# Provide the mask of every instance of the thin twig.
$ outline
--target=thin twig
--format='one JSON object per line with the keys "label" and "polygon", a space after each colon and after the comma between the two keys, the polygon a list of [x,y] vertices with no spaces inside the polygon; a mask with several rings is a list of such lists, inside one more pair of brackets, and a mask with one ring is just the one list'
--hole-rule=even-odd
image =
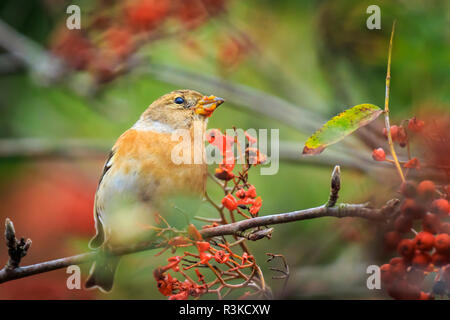
{"label": "thin twig", "polygon": [[396,20],[393,23],[389,46],[388,60],[386,80],[385,99],[385,108],[384,113],[385,119],[385,123],[388,139],[391,154],[395,162],[395,165],[399,174],[401,178],[402,182],[405,182],[405,178],[401,167],[398,160],[395,150],[390,129],[389,110],[389,97],[390,85],[391,75],[390,71],[391,67],[392,47],[393,39],[395,28]]}

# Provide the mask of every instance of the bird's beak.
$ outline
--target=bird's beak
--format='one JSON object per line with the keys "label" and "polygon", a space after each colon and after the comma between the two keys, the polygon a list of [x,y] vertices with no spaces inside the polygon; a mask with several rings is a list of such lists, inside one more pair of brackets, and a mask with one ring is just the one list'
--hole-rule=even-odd
{"label": "bird's beak", "polygon": [[223,98],[221,98],[214,96],[203,96],[199,101],[195,107],[195,113],[202,115],[205,117],[210,117],[216,108],[220,105],[225,101]]}

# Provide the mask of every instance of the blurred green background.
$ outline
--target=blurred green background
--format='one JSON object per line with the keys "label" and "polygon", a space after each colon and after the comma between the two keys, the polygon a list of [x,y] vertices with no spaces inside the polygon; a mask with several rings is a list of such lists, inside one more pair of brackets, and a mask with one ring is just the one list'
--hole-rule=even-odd
{"label": "blurred green background", "polygon": [[[48,66],[24,66],[5,49],[0,51],[0,185],[2,201],[0,218],[10,217],[15,223],[18,235],[33,238],[33,247],[22,263],[26,264],[86,251],[89,238],[93,233],[92,204],[96,186],[107,151],[119,135],[133,124],[145,108],[158,97],[174,89],[189,88],[224,97],[228,101],[211,118],[208,128],[280,128],[280,140],[289,142],[293,156],[283,156],[277,175],[262,176],[254,169],[250,177],[264,201],[260,215],[284,212],[321,205],[327,200],[332,164],[341,164],[342,157],[348,160],[343,164],[341,201],[387,200],[392,192],[369,172],[376,165],[370,158],[371,148],[359,137],[331,148],[318,158],[301,159],[301,150],[306,139],[322,122],[348,107],[365,102],[383,106],[388,42],[393,20],[397,20],[392,63],[391,112],[393,121],[399,121],[430,109],[449,112],[449,1],[443,1],[287,1],[251,0],[247,1],[215,1],[221,5],[192,27],[183,24],[180,17],[166,19],[155,31],[160,37],[148,40],[136,50],[137,66],[106,81],[92,80],[92,69],[85,68],[52,82],[47,81]],[[276,226],[272,240],[265,239],[249,244],[277,298],[295,299],[304,298],[384,298],[382,291],[366,289],[366,266],[386,262],[377,227],[361,220],[324,218]],[[155,251],[125,256],[118,272],[115,290],[111,295],[66,289],[64,269],[0,285],[0,298],[61,299],[95,298],[102,299],[165,299],[157,290],[152,272],[155,266],[165,264],[168,254],[154,258]],[[78,4],[81,9],[82,32],[91,32],[90,22],[103,12],[120,17],[120,6],[114,1],[11,0],[0,3],[0,19],[26,38],[44,49],[52,48],[52,39],[67,17],[65,10],[69,4]],[[290,266],[291,274],[286,290],[282,293],[282,280],[272,280],[265,252],[284,254]],[[381,7],[381,30],[368,30],[366,8],[373,3]],[[213,199],[220,200],[220,190],[209,180],[208,189]],[[12,42],[0,33],[1,47]],[[284,114],[285,104],[295,109],[293,114]],[[204,204],[205,217],[215,213]],[[362,156],[357,165],[347,158]],[[381,128],[382,122],[380,118],[371,128]],[[6,262],[6,250],[1,250],[0,257]],[[99,31],[92,31],[91,38],[97,38]],[[261,99],[267,103],[261,112]]]}

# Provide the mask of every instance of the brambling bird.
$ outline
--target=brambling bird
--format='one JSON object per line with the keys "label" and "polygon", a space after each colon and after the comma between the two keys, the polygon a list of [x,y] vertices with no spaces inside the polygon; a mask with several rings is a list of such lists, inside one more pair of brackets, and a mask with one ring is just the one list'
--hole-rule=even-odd
{"label": "brambling bird", "polygon": [[[95,196],[94,211],[96,234],[89,244],[92,249],[99,248],[104,251],[133,238],[136,228],[125,221],[133,219],[129,206],[123,211],[120,206],[124,203],[140,206],[140,214],[145,216],[160,212],[170,196],[184,193],[188,194],[203,195],[206,187],[207,168],[205,162],[199,164],[194,162],[177,164],[172,161],[172,150],[179,142],[172,139],[172,133],[180,129],[188,130],[192,138],[194,134],[194,123],[200,123],[202,138],[206,130],[207,121],[213,112],[224,100],[214,96],[205,96],[193,90],[176,90],[161,97],[152,103],[142,114],[137,122],[120,136],[114,145],[104,166]],[[115,271],[120,258],[110,255],[105,258],[94,262],[85,285],[86,288],[97,287],[106,292],[112,289]],[[203,139],[201,144],[193,144],[192,148],[204,148],[200,151],[203,156],[205,145]],[[193,157],[195,150],[189,153]]]}

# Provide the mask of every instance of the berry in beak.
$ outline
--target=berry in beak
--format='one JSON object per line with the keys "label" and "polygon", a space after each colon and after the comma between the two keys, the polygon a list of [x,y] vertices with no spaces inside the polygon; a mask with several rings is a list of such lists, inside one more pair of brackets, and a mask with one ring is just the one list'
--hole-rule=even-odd
{"label": "berry in beak", "polygon": [[195,111],[196,113],[204,116],[205,117],[210,117],[216,108],[224,102],[225,100],[222,98],[214,96],[203,96],[199,101],[195,107]]}

